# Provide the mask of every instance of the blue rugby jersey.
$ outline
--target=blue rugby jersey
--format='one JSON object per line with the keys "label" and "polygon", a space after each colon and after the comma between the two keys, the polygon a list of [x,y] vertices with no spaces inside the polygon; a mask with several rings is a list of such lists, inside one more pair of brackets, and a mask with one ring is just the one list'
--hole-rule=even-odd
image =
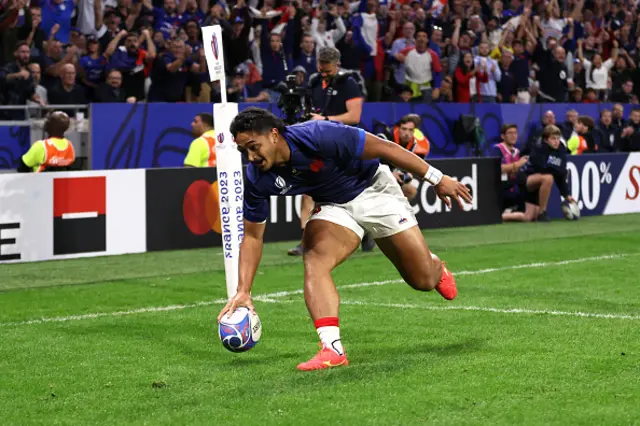
{"label": "blue rugby jersey", "polygon": [[269,197],[273,195],[288,195],[307,194],[318,202],[345,203],[351,201],[370,185],[379,164],[379,160],[360,160],[364,149],[365,134],[364,130],[329,121],[311,121],[304,123],[288,126],[282,135],[291,150],[291,157],[288,163],[280,167],[273,167],[267,172],[260,171],[258,167],[252,164],[247,165],[246,173],[244,203],[244,219],[253,222],[262,222],[267,219],[269,208]]}

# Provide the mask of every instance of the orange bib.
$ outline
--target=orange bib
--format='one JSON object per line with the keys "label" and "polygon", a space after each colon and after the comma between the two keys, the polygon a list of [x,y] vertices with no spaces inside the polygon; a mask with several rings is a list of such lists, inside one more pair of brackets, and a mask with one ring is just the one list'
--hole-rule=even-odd
{"label": "orange bib", "polygon": [[75,152],[72,143],[67,140],[67,146],[63,149],[58,149],[53,141],[48,139],[41,141],[45,149],[45,156],[43,164],[40,165],[37,172],[41,172],[49,167],[64,167],[72,164],[75,160]]}

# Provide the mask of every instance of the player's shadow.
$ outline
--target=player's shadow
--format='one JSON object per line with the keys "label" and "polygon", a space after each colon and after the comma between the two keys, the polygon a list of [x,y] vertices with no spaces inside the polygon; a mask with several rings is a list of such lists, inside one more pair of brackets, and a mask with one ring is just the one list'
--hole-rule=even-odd
{"label": "player's shadow", "polygon": [[[443,345],[439,345],[427,342],[423,342],[412,346],[401,345],[387,346],[382,350],[378,349],[373,346],[364,348],[355,348],[349,357],[350,365],[345,368],[332,369],[302,376],[292,376],[290,385],[300,387],[313,387],[339,376],[341,381],[368,381],[372,377],[386,376],[413,372],[417,367],[421,368],[425,365],[434,365],[433,357],[444,358],[460,356],[479,351],[485,346],[486,341],[478,338],[474,338]],[[425,359],[431,360],[425,363]]]}

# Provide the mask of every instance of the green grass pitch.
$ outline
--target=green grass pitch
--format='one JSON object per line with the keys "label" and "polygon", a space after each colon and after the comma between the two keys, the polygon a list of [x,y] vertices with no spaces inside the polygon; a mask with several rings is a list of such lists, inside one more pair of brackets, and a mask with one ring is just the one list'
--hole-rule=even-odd
{"label": "green grass pitch", "polygon": [[640,425],[640,215],[625,215],[536,224],[518,224],[426,231],[427,242],[457,276],[459,297],[448,303],[436,293],[418,293],[398,281],[399,275],[378,251],[367,255],[359,252],[333,273],[344,303],[341,309],[342,339],[350,359],[349,367],[310,373],[297,372],[295,366],[317,352],[317,336],[302,300],[302,268],[300,259],[286,257],[287,244],[268,244],[254,287],[255,305],[263,323],[263,337],[254,350],[240,355],[226,352],[218,340],[215,321],[225,295],[224,272],[220,249],[184,251],[0,266],[0,423],[4,425],[197,425],[247,424],[256,425],[408,425],[412,424],[489,425]]}

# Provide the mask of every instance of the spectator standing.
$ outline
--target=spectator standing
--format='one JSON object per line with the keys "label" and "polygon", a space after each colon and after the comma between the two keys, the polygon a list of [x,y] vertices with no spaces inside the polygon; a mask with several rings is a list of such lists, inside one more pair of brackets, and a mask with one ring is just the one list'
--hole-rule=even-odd
{"label": "spectator standing", "polygon": [[480,82],[480,87],[479,97],[483,103],[495,103],[497,96],[497,84],[501,81],[502,75],[500,68],[495,60],[489,57],[489,44],[486,42],[481,42],[479,46],[479,55],[474,58],[475,66],[487,70],[487,82]]}
{"label": "spectator standing", "polygon": [[[140,48],[140,37],[136,32],[129,33],[125,30],[121,30],[117,35],[110,43],[104,53],[105,57],[110,60],[106,70],[117,69],[122,73],[123,79],[122,87],[128,96],[133,96],[138,100],[146,99],[145,86],[145,81],[156,56],[156,52],[155,45],[148,30],[142,30],[142,37],[148,47],[148,51]],[[120,42],[124,37],[124,42],[123,46],[119,46]]]}
{"label": "spectator standing", "polygon": [[425,102],[438,99],[441,82],[441,73],[442,71],[439,58],[435,52],[428,47],[428,36],[426,31],[421,31],[416,34],[416,42],[415,46],[407,47],[396,56],[397,60],[405,65],[405,84],[412,88],[414,98],[420,98]]}
{"label": "spectator standing", "polygon": [[[200,81],[199,76],[200,64],[192,62],[190,58],[190,49],[186,48],[184,41],[176,39],[170,42],[168,51],[163,52],[156,60],[153,66],[153,70],[151,76],[152,81],[148,97],[150,102],[183,102],[185,98],[186,86],[198,86],[199,90]],[[205,53],[200,49],[200,56]]]}
{"label": "spectator standing", "polygon": [[[3,103],[6,105],[26,105],[28,99],[44,105],[44,101],[40,97],[35,90],[36,84],[32,75],[29,70],[30,49],[26,42],[19,42],[16,47],[14,53],[15,62],[8,64],[3,71]],[[5,111],[5,116],[9,119],[25,119],[24,111],[18,110]]]}
{"label": "spectator standing", "polygon": [[[62,69],[60,77],[60,81],[49,93],[49,100],[52,105],[83,105],[87,104],[84,87],[83,87],[76,83],[77,72],[74,64],[65,64]],[[63,110],[69,115],[75,115],[75,110],[71,109],[69,110]]]}
{"label": "spectator standing", "polygon": [[511,71],[513,63],[513,55],[510,51],[506,50],[502,52],[500,64],[501,79],[497,87],[497,101],[503,103],[515,103],[517,100],[517,81],[515,76]]}
{"label": "spectator standing", "polygon": [[603,62],[601,54],[594,54],[592,62],[583,57],[582,40],[578,40],[578,57],[582,62],[585,69],[586,81],[586,88],[590,88],[595,90],[600,100],[604,99],[608,86],[609,73],[617,59],[618,53],[618,45],[616,40],[613,43],[612,57]]}
{"label": "spectator standing", "polygon": [[458,66],[455,71],[453,82],[454,90],[453,90],[455,102],[468,103],[473,100],[479,100],[478,96],[480,89],[480,82],[488,82],[488,76],[486,70],[482,64],[475,66],[472,54],[469,50],[468,52],[464,53]]}
{"label": "spectator standing", "polygon": [[316,72],[317,64],[315,50],[315,42],[313,37],[310,33],[305,33],[302,37],[300,45],[300,53],[297,59],[294,63],[295,67],[299,67],[300,66],[304,68],[306,77],[304,82],[306,83],[308,76]]}
{"label": "spectator standing", "polygon": [[389,52],[392,58],[395,59],[394,66],[394,75],[396,85],[401,85],[405,84],[405,78],[406,74],[404,61],[406,56],[407,49],[415,48],[416,41],[414,37],[415,33],[415,26],[412,22],[408,21],[403,24],[402,33],[403,37],[396,39],[393,43]]}
{"label": "spectator standing", "polygon": [[77,4],[77,0],[41,0],[42,18],[41,26],[44,32],[49,34],[54,26],[58,24],[58,29],[56,33],[56,39],[65,44],[70,43],[71,21],[75,7]]}

